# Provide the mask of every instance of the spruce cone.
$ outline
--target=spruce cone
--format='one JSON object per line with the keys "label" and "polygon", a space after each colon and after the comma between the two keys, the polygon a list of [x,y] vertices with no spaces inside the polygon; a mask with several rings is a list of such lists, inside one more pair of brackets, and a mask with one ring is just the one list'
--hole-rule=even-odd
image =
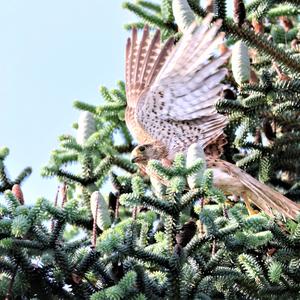
{"label": "spruce cone", "polygon": [[213,0],[206,0],[205,3],[205,8],[206,12],[210,13],[214,13],[215,9],[215,1]]}
{"label": "spruce cone", "polygon": [[199,187],[200,187],[203,176],[206,166],[205,154],[203,148],[200,144],[195,143],[191,145],[190,145],[187,152],[186,157],[186,165],[188,168],[193,166],[198,159],[202,159],[203,164],[201,168],[195,173],[187,177],[187,180],[189,188],[192,189]]}
{"label": "spruce cone", "polygon": [[24,205],[24,200],[23,193],[19,184],[14,184],[12,188],[12,192],[14,195],[19,201],[21,205]]}
{"label": "spruce cone", "polygon": [[258,21],[254,18],[253,17],[251,24],[252,22],[253,29],[254,27],[254,32],[256,33],[260,33],[260,34],[264,33],[264,28],[262,22]]}
{"label": "spruce cone", "polygon": [[285,16],[280,16],[279,19],[280,20],[280,24],[284,29],[285,32],[287,32],[293,28],[293,24],[292,21]]}
{"label": "spruce cone", "polygon": [[243,0],[234,0],[233,6],[234,6],[233,10],[234,10],[233,18],[234,22],[238,24],[238,26],[242,26],[246,18],[246,11],[245,6],[243,2]]}
{"label": "spruce cone", "polygon": [[257,84],[259,81],[258,77],[257,76],[255,71],[251,69],[250,72],[250,76],[249,83],[253,84]]}
{"label": "spruce cone", "polygon": [[232,56],[231,60],[232,64],[232,68],[233,76],[236,82],[240,85],[243,83],[248,82],[250,78],[250,60],[248,51],[248,47],[241,41],[237,41],[233,47],[232,52]]}
{"label": "spruce cone", "polygon": [[195,20],[195,16],[187,1],[188,0],[173,0],[172,5],[174,17],[180,31],[185,33],[190,26]]}
{"label": "spruce cone", "polygon": [[79,119],[78,124],[77,139],[77,143],[81,145],[83,145],[87,140],[90,136],[92,134],[96,131],[96,126],[94,116],[89,112],[86,111],[81,113]]}
{"label": "spruce cone", "polygon": [[96,191],[91,195],[90,203],[91,207],[91,211],[94,219],[96,218],[97,222],[97,226],[102,230],[109,228],[111,224],[111,220],[110,215],[107,204],[104,199],[100,192]]}

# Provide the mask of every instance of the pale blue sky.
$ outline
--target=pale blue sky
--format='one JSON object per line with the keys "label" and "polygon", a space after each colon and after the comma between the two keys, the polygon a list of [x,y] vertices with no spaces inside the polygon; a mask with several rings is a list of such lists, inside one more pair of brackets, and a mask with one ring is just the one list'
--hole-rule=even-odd
{"label": "pale blue sky", "polygon": [[119,79],[123,79],[124,67],[124,46],[128,33],[123,28],[124,23],[134,19],[133,15],[121,8],[122,0],[53,0],[49,1],[31,0],[0,1],[0,36],[1,40],[0,53],[0,146],[7,146],[11,149],[7,165],[11,176],[16,176],[21,169],[26,166],[32,166],[34,172],[23,185],[24,198],[33,203],[38,196],[44,196],[49,199],[53,199],[58,183],[53,179],[43,179],[40,175],[40,169],[48,161],[50,151],[56,148],[58,135],[72,132],[71,125],[78,119],[79,111],[72,108],[72,103],[76,99],[98,105],[102,101],[98,89],[101,84],[111,88],[115,86],[115,82]]}

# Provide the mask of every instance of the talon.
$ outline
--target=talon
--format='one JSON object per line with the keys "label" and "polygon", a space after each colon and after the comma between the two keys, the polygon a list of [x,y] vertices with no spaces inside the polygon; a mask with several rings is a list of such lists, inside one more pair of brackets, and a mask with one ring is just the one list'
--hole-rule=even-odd
{"label": "talon", "polygon": [[251,207],[251,203],[246,193],[244,192],[243,191],[242,196],[243,198],[248,212],[249,216],[255,215],[259,213],[259,211],[254,209]]}

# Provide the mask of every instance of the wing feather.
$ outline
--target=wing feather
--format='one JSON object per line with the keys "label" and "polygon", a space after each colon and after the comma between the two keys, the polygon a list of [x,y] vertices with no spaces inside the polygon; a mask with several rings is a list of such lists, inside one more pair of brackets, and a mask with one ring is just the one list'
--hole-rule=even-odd
{"label": "wing feather", "polygon": [[140,80],[142,83],[146,83],[148,81],[149,75],[151,72],[153,68],[153,66],[157,58],[160,48],[160,30],[157,30],[155,33],[148,50],[146,56],[145,60],[142,66],[142,71],[141,75]]}
{"label": "wing feather", "polygon": [[134,77],[134,73],[136,62],[137,54],[138,50],[137,43],[137,29],[135,28],[134,27],[132,31],[131,48],[130,52],[131,52],[130,56],[129,73],[129,81],[132,82],[132,80]]}
{"label": "wing feather", "polygon": [[128,37],[126,47],[125,64],[125,76],[126,82],[130,82],[130,74],[129,76],[130,70],[129,72],[130,68],[130,55],[131,43],[131,39],[129,38]]}
{"label": "wing feather", "polygon": [[174,43],[174,39],[172,38],[170,38],[165,44],[163,48],[161,50],[155,61],[155,62],[147,79],[146,85],[149,86],[150,86],[157,75],[160,71],[166,61],[167,58],[170,51],[171,48],[172,50],[172,46]]}
{"label": "wing feather", "polygon": [[136,37],[133,33],[130,43],[127,47],[126,66],[126,81],[127,90],[139,90],[134,93],[129,93],[128,106],[126,113],[126,121],[131,131],[140,143],[152,141],[158,141],[166,147],[171,159],[177,151],[185,151],[189,145],[196,142],[201,144],[204,148],[214,144],[218,140],[220,144],[224,144],[223,130],[228,121],[226,117],[218,113],[215,108],[215,104],[220,98],[220,94],[224,87],[221,83],[227,73],[227,69],[221,67],[226,61],[230,55],[229,51],[221,56],[216,55],[215,50],[217,46],[224,39],[224,33],[218,33],[222,23],[219,19],[210,26],[213,15],[209,14],[198,27],[194,22],[173,50],[173,40],[169,40],[161,47],[160,42],[160,35],[157,31],[152,40],[145,45],[146,35],[145,30],[138,49],[136,42]]}
{"label": "wing feather", "polygon": [[126,84],[127,106],[125,114],[125,120],[128,127],[132,134],[138,141],[140,143],[148,142],[153,140],[137,119],[137,103],[141,97],[142,94],[146,92],[164,64],[174,45],[173,39],[169,39],[163,47],[161,46],[160,37],[160,31],[157,30],[152,39],[150,36],[149,27],[145,25],[140,43],[137,40],[137,31],[134,27],[132,31],[132,36],[128,39],[126,47],[126,70],[125,72]]}
{"label": "wing feather", "polygon": [[157,78],[158,81],[161,80],[164,74],[169,74],[171,70],[176,68],[176,66],[180,65],[185,62],[186,59],[190,57],[199,43],[200,39],[197,37],[203,35],[207,31],[212,20],[213,15],[209,14],[202,22],[201,26],[197,26],[196,22],[192,23],[188,30],[181,39],[174,50],[170,57],[168,61],[162,69],[160,74]]}
{"label": "wing feather", "polygon": [[[225,76],[227,73],[227,69],[223,68],[210,76],[201,80],[196,86],[194,85],[190,86],[186,85],[181,90],[177,88],[176,84],[174,85],[166,86],[165,88],[169,93],[167,95],[172,99],[168,105],[164,105],[160,112],[161,118],[165,120],[190,120],[203,117],[208,115],[207,109],[211,112],[208,114],[212,116],[218,112],[216,112],[215,105],[220,97],[219,94],[222,90],[223,86],[220,82]],[[157,105],[166,99],[158,99],[156,101]],[[193,110],[193,117],[187,115]]]}
{"label": "wing feather", "polygon": [[146,25],[144,29],[142,37],[138,51],[137,58],[137,63],[136,61],[135,67],[134,82],[137,82],[141,76],[142,68],[143,65],[146,60],[147,46],[148,46],[149,38],[149,27]]}

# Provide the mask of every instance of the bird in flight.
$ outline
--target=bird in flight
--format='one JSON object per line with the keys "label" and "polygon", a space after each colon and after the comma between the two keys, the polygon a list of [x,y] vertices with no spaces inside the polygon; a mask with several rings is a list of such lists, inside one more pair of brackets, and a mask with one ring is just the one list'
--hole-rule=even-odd
{"label": "bird in flight", "polygon": [[223,66],[230,56],[230,50],[218,56],[215,50],[224,38],[224,33],[219,31],[223,21],[219,20],[212,23],[212,14],[208,14],[199,26],[194,22],[175,47],[173,37],[161,45],[159,29],[151,38],[148,26],[144,26],[143,35],[138,42],[137,29],[132,29],[132,37],[128,39],[126,47],[126,85],[127,105],[125,115],[125,121],[131,133],[140,144],[132,152],[132,161],[138,164],[141,169],[145,171],[148,161],[153,159],[159,160],[165,165],[170,165],[176,154],[180,152],[185,153],[191,144],[196,143],[204,149],[207,166],[213,170],[214,178],[214,185],[223,190],[225,194],[231,194],[242,196],[249,212],[253,212],[250,201],[269,215],[273,215],[273,209],[286,216],[294,219],[300,210],[300,206],[248,174],[234,165],[221,159],[223,145],[226,141],[223,131],[228,121],[227,117],[217,112],[215,106],[224,88],[222,82],[228,71]]}

